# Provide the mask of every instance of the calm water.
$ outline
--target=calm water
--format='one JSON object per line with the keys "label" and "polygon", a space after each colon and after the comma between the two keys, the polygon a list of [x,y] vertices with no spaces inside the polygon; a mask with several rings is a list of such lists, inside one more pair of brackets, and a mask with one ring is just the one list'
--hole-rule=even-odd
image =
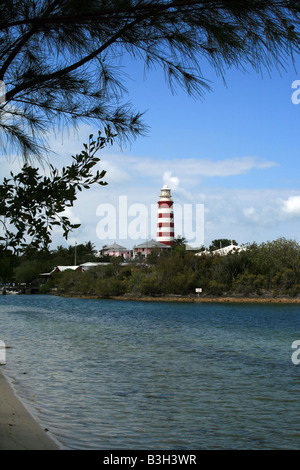
{"label": "calm water", "polygon": [[18,393],[41,423],[50,430],[63,445],[71,449],[183,449],[300,449],[300,367],[292,363],[292,342],[300,338],[300,306],[294,305],[145,303],[75,299],[46,296],[0,296],[0,339],[13,348],[7,350],[7,364],[3,369],[14,385]]}

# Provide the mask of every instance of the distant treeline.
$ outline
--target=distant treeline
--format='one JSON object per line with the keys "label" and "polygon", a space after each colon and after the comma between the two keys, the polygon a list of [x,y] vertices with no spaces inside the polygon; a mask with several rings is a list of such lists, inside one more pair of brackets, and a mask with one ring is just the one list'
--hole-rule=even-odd
{"label": "distant treeline", "polygon": [[[67,248],[59,245],[55,250],[38,250],[34,249],[29,246],[22,255],[18,256],[0,245],[0,282],[5,283],[9,283],[13,282],[20,283],[27,283],[38,282],[40,274],[50,272],[56,266],[71,266],[91,261],[100,261],[96,256],[97,251],[92,241],[87,243],[70,246]],[[109,258],[103,258],[103,261],[109,261]]]}
{"label": "distant treeline", "polygon": [[[54,274],[39,290],[43,293],[52,292],[54,288],[57,293],[91,295],[106,297],[126,294],[156,296],[175,294],[180,295],[188,295],[195,294],[195,288],[202,287],[202,295],[263,295],[267,293],[276,296],[284,295],[294,297],[300,293],[300,246],[296,241],[282,238],[277,240],[260,244],[246,245],[246,249],[221,256],[211,253],[196,257],[194,252],[186,251],[184,243],[179,243],[167,253],[161,254],[154,250],[146,259],[138,259],[123,266],[120,258],[110,258],[110,264],[96,267],[84,272],[68,271]],[[31,253],[31,259],[24,257],[14,269],[15,280],[27,282],[29,278],[36,278],[37,274],[51,269],[56,265],[74,264],[74,248],[69,250],[60,248],[51,253],[48,260],[42,253]],[[77,248],[77,255],[79,263],[100,260],[94,257],[93,247],[90,243]]]}

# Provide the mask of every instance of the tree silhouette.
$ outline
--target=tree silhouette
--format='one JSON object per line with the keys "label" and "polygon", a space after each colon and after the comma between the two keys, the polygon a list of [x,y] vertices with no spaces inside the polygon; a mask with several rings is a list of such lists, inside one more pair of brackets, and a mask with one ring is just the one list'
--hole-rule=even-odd
{"label": "tree silhouette", "polygon": [[25,158],[35,155],[41,156],[47,147],[45,134],[59,118],[62,125],[84,121],[92,122],[101,129],[109,124],[113,132],[122,140],[141,134],[145,129],[141,119],[141,112],[133,110],[130,103],[122,102],[126,91],[124,76],[121,72],[120,61],[124,55],[144,61],[146,71],[157,66],[162,68],[172,90],[177,86],[183,87],[189,95],[200,96],[210,87],[201,70],[202,64],[207,60],[217,73],[223,76],[229,67],[246,68],[249,64],[257,70],[283,66],[287,58],[299,51],[299,21],[300,5],[298,1],[235,0],[172,0],[84,0],[25,0],[19,1],[3,0],[0,4],[0,80],[6,84],[6,102],[0,105],[0,128],[2,132],[2,145],[7,144],[7,151],[18,149]]}

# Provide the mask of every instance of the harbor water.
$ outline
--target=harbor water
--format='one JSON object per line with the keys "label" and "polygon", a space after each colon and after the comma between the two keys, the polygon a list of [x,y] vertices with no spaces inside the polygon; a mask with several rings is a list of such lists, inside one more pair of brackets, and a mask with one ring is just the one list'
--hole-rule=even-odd
{"label": "harbor water", "polygon": [[300,305],[290,304],[143,302],[70,298],[42,295],[8,295],[0,297],[0,340],[10,347],[6,350],[6,365],[1,367],[20,397],[43,427],[47,428],[64,447],[70,449],[176,449],[180,450],[225,449],[300,449],[300,366],[294,361],[297,351],[292,349],[293,342],[300,339]]}

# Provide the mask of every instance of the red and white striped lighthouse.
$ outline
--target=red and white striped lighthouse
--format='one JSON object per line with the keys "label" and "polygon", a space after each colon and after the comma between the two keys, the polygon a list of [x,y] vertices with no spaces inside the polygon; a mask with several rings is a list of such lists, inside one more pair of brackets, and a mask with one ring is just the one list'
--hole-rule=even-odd
{"label": "red and white striped lighthouse", "polygon": [[156,241],[164,244],[170,246],[174,243],[174,224],[173,205],[173,201],[171,196],[171,192],[170,188],[166,185],[164,185],[160,192],[158,204],[157,232],[157,237]]}

